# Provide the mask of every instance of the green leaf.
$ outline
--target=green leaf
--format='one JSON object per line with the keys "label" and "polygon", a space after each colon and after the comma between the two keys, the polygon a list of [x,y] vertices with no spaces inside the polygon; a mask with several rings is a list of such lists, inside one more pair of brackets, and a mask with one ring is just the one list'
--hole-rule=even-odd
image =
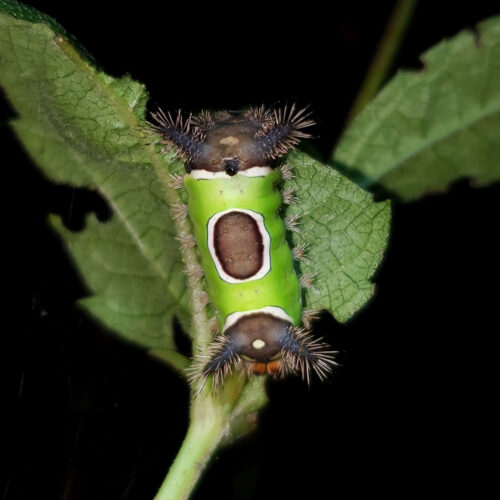
{"label": "green leaf", "polygon": [[51,223],[67,244],[73,258],[93,295],[80,300],[80,304],[91,314],[102,321],[111,331],[118,332],[127,340],[139,343],[165,357],[178,368],[184,368],[188,365],[182,356],[177,355],[171,332],[173,305],[165,301],[165,282],[158,274],[152,262],[147,259],[123,222],[117,217],[106,223],[100,223],[92,213],[87,218],[85,230],[81,232],[73,232],[65,228],[59,217],[51,216]]}
{"label": "green leaf", "polygon": [[[182,260],[175,237],[177,233],[167,205],[178,200],[177,194],[167,186],[167,167],[153,146],[148,146],[139,128],[144,118],[147,95],[142,86],[128,77],[114,79],[97,70],[75,50],[61,34],[63,30],[47,20],[46,16],[30,14],[30,9],[23,7],[23,15],[18,19],[8,14],[0,13],[1,80],[20,117],[12,124],[21,141],[46,174],[54,181],[98,190],[108,201],[113,211],[113,219],[104,225],[89,215],[83,231],[76,233],[66,230],[59,219],[52,217],[52,224],[65,241],[89,289],[90,295],[81,301],[82,306],[109,328],[125,338],[155,351],[157,355],[179,367],[184,366],[187,360],[176,354],[172,336],[172,323],[175,315],[189,329],[190,312]],[[302,153],[294,152],[287,157],[295,168],[296,179],[289,181],[301,202],[288,211],[302,215],[302,233],[293,236],[294,244],[307,243],[309,260],[301,265],[301,271],[316,275],[315,288],[305,291],[305,306],[314,309],[328,309],[340,321],[346,321],[373,296],[372,276],[383,255],[389,229],[390,210],[387,203],[374,203],[372,197],[343,176]],[[181,166],[170,161],[169,168],[174,171]],[[16,4],[3,1],[1,6]]]}
{"label": "green leaf", "polygon": [[50,27],[54,32],[70,40],[72,45],[79,51],[81,55],[91,63],[97,65],[95,60],[73,35],[69,34],[58,22],[49,16],[31,7],[29,7],[15,0],[0,0],[0,12],[4,11],[17,19],[28,21],[32,23],[43,23]]}
{"label": "green leaf", "polygon": [[382,258],[388,240],[390,221],[390,202],[374,202],[373,197],[333,169],[318,162],[300,152],[291,152],[286,159],[294,168],[295,179],[287,181],[287,187],[292,186],[299,203],[291,205],[287,213],[300,215],[300,232],[292,234],[294,245],[307,244],[307,260],[301,263],[301,271],[315,276],[313,288],[306,289],[305,306],[312,309],[328,309],[339,322],[345,322],[373,296],[374,286],[370,280]]}
{"label": "green leaf", "polygon": [[500,17],[493,17],[480,24],[476,41],[472,32],[464,31],[449,40],[444,40],[421,56],[425,67],[420,71],[400,71],[353,122],[342,138],[334,155],[334,162],[341,170],[357,180],[364,187],[378,186],[404,200],[411,200],[428,193],[443,191],[452,182],[462,177],[471,177],[476,185],[485,185],[500,180]]}
{"label": "green leaf", "polygon": [[[2,1],[0,15],[0,81],[19,116],[12,124],[22,144],[48,177],[57,182],[96,190],[107,200],[113,211],[112,221],[103,225],[90,216],[82,233],[72,233],[56,222],[55,226],[66,242],[88,286],[91,296],[82,302],[85,308],[106,325],[124,337],[149,349],[159,349],[167,359],[173,346],[172,336],[173,317],[177,316],[185,327],[189,327],[190,311],[181,255],[175,238],[176,230],[167,205],[178,200],[175,191],[168,187],[168,165],[148,142],[140,128],[144,115],[147,96],[143,86],[128,77],[114,79],[99,71],[80,55],[48,18],[25,6],[19,19],[4,10],[20,7],[18,3]],[[179,359],[177,355],[169,361],[178,366]]]}

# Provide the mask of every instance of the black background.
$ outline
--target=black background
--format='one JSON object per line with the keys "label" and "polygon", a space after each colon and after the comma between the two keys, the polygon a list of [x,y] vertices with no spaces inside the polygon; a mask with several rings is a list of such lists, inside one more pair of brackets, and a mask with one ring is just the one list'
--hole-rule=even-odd
{"label": "black background", "polygon": [[[447,194],[430,196],[416,203],[395,206],[391,242],[377,277],[377,297],[348,325],[340,326],[327,316],[317,328],[339,352],[340,367],[325,385],[315,381],[310,388],[296,380],[268,384],[271,403],[262,413],[258,431],[217,454],[193,498],[198,499],[348,498],[364,494],[403,498],[415,495],[462,493],[479,495],[493,467],[484,455],[492,445],[495,361],[496,311],[498,300],[498,244],[499,186],[473,190],[466,179],[453,185]],[[4,125],[2,132],[2,152],[12,155],[8,165],[21,173],[21,191],[28,185],[29,212],[14,210],[28,235],[28,254],[20,264],[32,293],[31,333],[23,339],[20,359],[9,363],[15,421],[7,430],[13,442],[2,499],[24,498],[99,499],[152,499],[181,443],[187,426],[188,390],[178,376],[136,349],[120,342],[85,316],[73,304],[87,293],[59,242],[46,225],[46,213],[57,212],[72,230],[81,230],[86,211],[95,210],[103,220],[110,215],[104,202],[93,193],[50,184],[32,165]],[[32,1],[32,5],[54,17],[87,48],[107,72],[118,77],[127,72],[147,86],[153,102],[167,109],[240,109],[250,104],[310,103],[318,122],[314,144],[324,156],[333,146],[393,3],[351,1],[325,5],[274,6],[254,3],[212,4],[142,2],[132,5],[91,1],[59,4]],[[489,2],[421,2],[397,62],[397,67],[420,68],[418,55],[442,39],[495,13]],[[3,102],[2,121],[14,112]]]}

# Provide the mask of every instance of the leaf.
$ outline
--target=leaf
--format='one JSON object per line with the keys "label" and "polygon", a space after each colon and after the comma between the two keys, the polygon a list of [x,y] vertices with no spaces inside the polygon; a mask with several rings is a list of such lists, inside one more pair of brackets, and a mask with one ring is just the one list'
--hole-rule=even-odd
{"label": "leaf", "polygon": [[34,23],[43,23],[50,27],[54,32],[70,40],[72,45],[78,50],[81,56],[91,63],[96,66],[97,64],[95,60],[73,35],[67,32],[56,20],[45,14],[31,7],[29,7],[15,0],[0,0],[0,12],[3,11],[9,14],[16,19],[20,19]]}
{"label": "leaf", "polygon": [[52,225],[66,242],[73,258],[93,295],[79,301],[83,308],[100,320],[111,330],[119,333],[127,340],[139,343],[167,357],[169,362],[182,369],[187,366],[186,360],[177,355],[171,332],[172,316],[172,304],[165,302],[164,281],[158,274],[152,262],[145,257],[124,224],[116,217],[107,223],[100,223],[92,213],[87,218],[85,230],[81,232],[73,232],[65,228],[60,218],[53,216],[51,220]]}
{"label": "leaf", "polygon": [[345,322],[373,296],[374,287],[370,280],[382,258],[388,240],[390,221],[390,202],[374,202],[373,197],[333,169],[318,162],[300,152],[291,152],[286,159],[294,168],[295,179],[287,181],[287,188],[292,186],[299,203],[290,206],[288,213],[300,215],[300,232],[293,234],[293,245],[307,244],[307,259],[299,265],[302,272],[314,275],[314,288],[306,289],[305,304],[307,308],[330,310],[338,321]]}
{"label": "leaf", "polygon": [[[53,22],[34,10],[14,2],[2,1],[0,15],[0,81],[19,116],[12,124],[20,140],[34,160],[53,181],[97,190],[107,200],[113,211],[112,221],[103,225],[90,216],[82,233],[70,233],[57,221],[55,227],[66,242],[88,286],[91,296],[82,301],[83,306],[107,326],[124,337],[149,349],[163,349],[167,357],[172,345],[173,316],[177,316],[186,328],[189,324],[190,315],[181,255],[175,238],[176,232],[167,203],[177,200],[177,193],[167,187],[168,165],[158,154],[154,146],[148,145],[139,127],[144,117],[147,96],[144,87],[127,76],[117,80],[99,71],[81,57]],[[43,22],[33,23],[24,19],[32,19]],[[15,13],[18,19],[4,10]],[[177,365],[177,356],[172,362]]]}
{"label": "leaf", "polygon": [[334,155],[335,165],[365,188],[376,185],[407,201],[428,193],[443,191],[452,182],[462,177],[471,177],[476,185],[486,185],[500,179],[500,17],[493,17],[479,24],[477,41],[471,32],[463,31],[450,40],[442,41],[423,55],[424,68],[420,72],[400,71],[353,122],[342,138]]}
{"label": "leaf", "polygon": [[[144,117],[147,94],[142,86],[128,77],[114,79],[95,69],[60,35],[63,31],[52,23],[45,24],[45,16],[28,15],[30,10],[24,6],[22,20],[0,13],[2,30],[0,78],[20,116],[12,125],[34,159],[53,180],[98,190],[107,199],[113,210],[113,219],[104,225],[90,215],[82,232],[74,233],[64,228],[59,218],[52,218],[52,223],[65,242],[92,294],[80,303],[105,325],[125,338],[151,349],[177,366],[184,365],[185,360],[175,356],[172,335],[172,319],[177,315],[185,328],[189,328],[189,309],[182,261],[175,239],[176,232],[166,202],[179,199],[165,185],[167,168],[153,146],[146,146],[139,127]],[[296,166],[296,179],[290,181],[301,201],[289,211],[302,214],[302,234],[293,236],[294,243],[309,243],[309,260],[301,265],[303,271],[317,275],[315,287],[305,292],[305,305],[309,308],[330,310],[339,321],[345,321],[364,305],[373,294],[372,276],[381,259],[387,241],[390,214],[388,203],[374,203],[372,197],[343,176],[302,153],[294,152],[289,155],[289,161]],[[181,166],[170,161],[169,168],[174,171]],[[34,25],[26,18],[44,21]]]}

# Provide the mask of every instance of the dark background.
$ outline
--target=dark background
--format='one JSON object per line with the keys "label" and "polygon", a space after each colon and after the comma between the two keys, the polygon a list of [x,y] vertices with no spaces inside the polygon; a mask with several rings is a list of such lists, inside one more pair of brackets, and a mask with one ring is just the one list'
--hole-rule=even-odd
{"label": "dark background", "polygon": [[[473,190],[466,179],[453,185],[447,194],[432,196],[415,203],[395,206],[391,243],[376,278],[378,292],[375,299],[348,325],[340,326],[327,316],[317,328],[339,352],[340,367],[325,385],[315,381],[310,388],[297,380],[269,384],[270,405],[262,412],[258,431],[217,455],[193,498],[204,499],[348,498],[364,494],[403,498],[415,495],[469,493],[479,497],[492,468],[485,456],[492,444],[496,354],[495,348],[499,245],[497,241],[500,186]],[[137,349],[120,342],[79,311],[73,302],[87,293],[60,244],[45,223],[47,212],[59,213],[70,229],[81,230],[85,213],[93,209],[103,220],[110,215],[105,203],[95,194],[51,184],[37,171],[4,125],[1,129],[2,152],[12,156],[6,166],[21,172],[21,193],[28,184],[29,210],[13,210],[28,235],[28,254],[21,264],[32,293],[31,333],[23,337],[20,360],[7,363],[12,379],[7,407],[15,409],[14,425],[6,429],[13,442],[2,499],[45,498],[79,500],[152,499],[183,439],[187,424],[188,390],[178,376]],[[241,109],[249,104],[310,103],[318,122],[314,144],[325,157],[336,140],[393,3],[350,1],[323,6],[311,4],[271,9],[271,4],[235,3],[226,6],[143,2],[132,5],[91,1],[60,4],[31,1],[32,5],[52,16],[77,37],[108,73],[119,76],[127,72],[148,87],[153,103],[168,109]],[[421,2],[397,62],[397,67],[420,68],[418,55],[435,43],[497,12],[489,2]],[[2,123],[14,111],[2,103]]]}

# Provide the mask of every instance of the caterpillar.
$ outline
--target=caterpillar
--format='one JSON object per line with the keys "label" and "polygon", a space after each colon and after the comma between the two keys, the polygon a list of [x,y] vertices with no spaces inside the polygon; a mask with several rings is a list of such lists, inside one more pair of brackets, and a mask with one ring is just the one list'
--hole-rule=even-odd
{"label": "caterpillar", "polygon": [[290,167],[278,161],[310,134],[303,130],[315,124],[308,111],[291,106],[280,109],[252,108],[242,113],[226,112],[205,112],[184,119],[180,110],[175,117],[160,110],[152,113],[154,121],[150,123],[154,130],[163,136],[164,152],[173,148],[183,160],[186,174],[176,179],[176,187],[185,187],[188,196],[187,211],[182,207],[176,216],[189,215],[193,228],[209,299],[215,309],[218,331],[208,348],[199,358],[193,379],[203,386],[209,376],[213,375],[213,387],[219,387],[232,370],[244,370],[249,374],[267,374],[280,377],[299,372],[308,383],[313,371],[323,380],[335,364],[334,353],[322,339],[315,339],[303,325],[302,287],[310,285],[311,277],[297,275],[293,261],[304,254],[304,245],[291,249],[287,242],[287,231],[298,231],[296,217],[281,218],[280,211],[281,204],[294,202],[293,192],[286,189],[280,191],[279,186],[293,175]]}

